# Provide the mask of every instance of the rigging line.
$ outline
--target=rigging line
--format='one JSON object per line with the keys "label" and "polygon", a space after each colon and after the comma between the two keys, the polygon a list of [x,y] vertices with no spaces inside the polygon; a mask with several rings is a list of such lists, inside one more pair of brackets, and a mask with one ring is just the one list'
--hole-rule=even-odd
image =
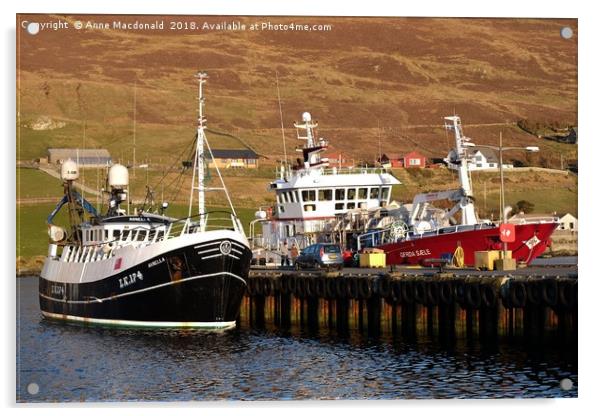
{"label": "rigging line", "polygon": [[279,111],[280,115],[281,129],[283,145],[283,149],[284,157],[285,164],[288,164],[288,161],[286,149],[286,143],[284,127],[283,116],[281,102],[281,98],[278,79],[278,73],[276,70],[276,82],[277,92]]}
{"label": "rigging line", "polygon": [[168,168],[165,172],[165,173],[156,184],[153,185],[154,189],[161,185],[168,175],[174,171],[174,169],[173,169],[186,153],[189,152],[194,143],[195,139],[188,144],[180,154],[175,157],[173,162]]}

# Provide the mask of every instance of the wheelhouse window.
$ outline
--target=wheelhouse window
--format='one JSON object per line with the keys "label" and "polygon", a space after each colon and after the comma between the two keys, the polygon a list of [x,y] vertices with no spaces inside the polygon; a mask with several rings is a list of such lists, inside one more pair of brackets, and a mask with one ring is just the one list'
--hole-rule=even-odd
{"label": "wheelhouse window", "polygon": [[389,195],[389,188],[387,187],[381,189],[381,195],[380,199],[383,201],[386,201],[388,199]]}
{"label": "wheelhouse window", "polygon": [[358,191],[358,199],[367,199],[368,192],[368,188],[359,188]]}
{"label": "wheelhouse window", "polygon": [[339,201],[341,201],[345,200],[345,189],[340,188],[335,190],[335,199]]}
{"label": "wheelhouse window", "polygon": [[351,200],[355,199],[356,195],[356,189],[354,188],[351,188],[347,189],[347,200]]}
{"label": "wheelhouse window", "polygon": [[318,192],[318,197],[319,201],[328,201],[332,200],[332,190],[330,189],[320,189]]}
{"label": "wheelhouse window", "polygon": [[305,204],[304,207],[304,211],[307,212],[312,212],[316,210],[316,208],[315,204]]}
{"label": "wheelhouse window", "polygon": [[352,202],[348,203],[347,204],[347,209],[355,209],[356,207],[356,203]]}
{"label": "wheelhouse window", "polygon": [[298,202],[297,193],[296,191],[291,191],[291,202],[296,203]]}
{"label": "wheelhouse window", "polygon": [[302,198],[303,202],[308,202],[317,200],[316,199],[316,194],[315,190],[303,190],[302,193]]}
{"label": "wheelhouse window", "polygon": [[378,199],[379,189],[380,188],[370,188],[370,199]]}
{"label": "wheelhouse window", "polygon": [[344,208],[344,203],[336,203],[335,206],[335,210],[343,210]]}
{"label": "wheelhouse window", "polygon": [[283,203],[289,203],[290,201],[289,196],[289,192],[283,192]]}

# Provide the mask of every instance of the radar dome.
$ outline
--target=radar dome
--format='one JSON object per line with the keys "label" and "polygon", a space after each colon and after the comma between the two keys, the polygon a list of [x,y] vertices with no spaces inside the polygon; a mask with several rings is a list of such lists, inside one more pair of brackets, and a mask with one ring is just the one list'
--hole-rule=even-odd
{"label": "radar dome", "polygon": [[61,168],[61,177],[63,180],[70,181],[77,180],[79,177],[79,170],[76,162],[71,159],[69,159],[62,163]]}
{"label": "radar dome", "polygon": [[109,170],[109,185],[114,188],[120,188],[128,186],[129,182],[129,173],[126,167],[120,164],[114,164]]}
{"label": "radar dome", "polygon": [[302,118],[304,122],[308,122],[312,120],[311,115],[309,112],[305,112],[302,114]]}

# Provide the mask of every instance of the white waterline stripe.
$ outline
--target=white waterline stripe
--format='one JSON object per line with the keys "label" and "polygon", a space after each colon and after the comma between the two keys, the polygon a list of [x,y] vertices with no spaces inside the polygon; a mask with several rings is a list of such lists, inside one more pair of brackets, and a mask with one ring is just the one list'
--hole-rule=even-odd
{"label": "white waterline stripe", "polygon": [[210,252],[218,251],[219,249],[219,247],[214,248],[205,250],[198,251],[198,254],[204,254]]}
{"label": "white waterline stripe", "polygon": [[241,277],[232,273],[228,272],[220,272],[209,274],[196,276],[183,279],[178,281],[165,283],[146,288],[133,291],[125,293],[115,295],[110,297],[102,298],[101,299],[97,298],[93,301],[79,301],[59,299],[48,296],[42,293],[39,293],[40,296],[49,300],[65,303],[72,304],[80,304],[97,303],[101,303],[107,300],[113,300],[117,298],[123,297],[148,291],[153,290],[170,285],[179,284],[193,280],[221,275],[229,275],[238,279],[242,281],[246,286],[246,281]]}
{"label": "white waterline stripe", "polygon": [[78,322],[99,324],[103,325],[148,328],[196,328],[219,329],[226,329],[236,327],[236,321],[212,322],[190,322],[160,321],[141,321],[88,318],[73,315],[59,314],[42,311],[43,315],[48,318],[71,321]]}

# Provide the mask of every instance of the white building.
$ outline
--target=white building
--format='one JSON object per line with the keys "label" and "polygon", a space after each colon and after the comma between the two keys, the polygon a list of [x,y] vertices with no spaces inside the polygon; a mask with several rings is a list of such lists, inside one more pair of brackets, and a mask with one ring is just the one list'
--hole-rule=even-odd
{"label": "white building", "polygon": [[[467,166],[469,171],[499,170],[498,158],[494,150],[486,148],[467,148],[466,150],[468,158]],[[449,169],[457,169],[457,166],[449,162],[450,157],[448,154],[447,162]],[[515,166],[511,164],[503,164],[503,169],[511,169]]]}
{"label": "white building", "polygon": [[567,213],[561,217],[560,220],[560,224],[558,228],[558,229],[563,230],[578,231],[578,219],[570,213]]}

